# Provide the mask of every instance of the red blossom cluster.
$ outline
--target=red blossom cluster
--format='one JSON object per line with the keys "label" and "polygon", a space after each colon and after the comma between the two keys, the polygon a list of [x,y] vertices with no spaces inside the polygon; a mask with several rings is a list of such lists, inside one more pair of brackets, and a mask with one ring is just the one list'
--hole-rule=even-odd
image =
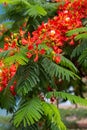
{"label": "red blossom cluster", "polygon": [[68,2],[65,0],[65,4],[60,6],[58,10],[58,15],[53,18],[54,19],[49,19],[47,23],[41,23],[43,24],[39,26],[38,29],[33,32],[33,36],[32,38],[34,43],[36,41],[38,45],[39,42],[39,44],[43,42],[49,46],[53,48],[53,49],[56,54],[60,54],[62,51],[62,49],[61,49],[65,42],[70,43],[68,44],[73,45],[74,43],[74,36],[70,37],[68,37],[66,36],[66,32],[73,29],[78,28],[83,26],[82,23],[82,19],[87,17],[87,1],[85,0],[80,0],[82,1],[76,0],[73,1],[75,2],[71,2],[68,0]]}
{"label": "red blossom cluster", "polygon": [[[12,78],[15,74],[16,72],[16,68],[17,68],[15,64],[13,64],[7,68],[4,64],[3,61],[0,61],[0,92],[1,92],[7,87],[8,83]],[[15,89],[16,82],[15,81],[11,87],[10,85],[10,90],[13,96],[14,95],[16,94]]]}
{"label": "red blossom cluster", "polygon": [[[73,29],[78,28],[83,26],[82,23],[82,19],[87,17],[87,1],[85,0],[73,0],[73,2],[71,2],[68,0],[64,0],[65,4],[60,6],[58,10],[57,15],[53,19],[49,19],[47,23],[44,23],[44,22],[39,26],[38,26],[37,30],[34,31],[31,36],[29,32],[27,33],[29,34],[25,35],[26,33],[21,27],[18,34],[13,34],[12,32],[11,37],[6,37],[5,40],[4,48],[2,49],[0,49],[0,52],[7,51],[5,50],[10,50],[10,52],[9,56],[11,56],[15,55],[15,53],[19,52],[20,54],[20,48],[26,46],[28,51],[27,50],[26,57],[29,58],[29,59],[33,57],[35,63],[36,61],[37,63],[40,54],[41,55],[45,55],[47,56],[48,52],[47,54],[48,49],[50,49],[52,50],[50,54],[53,61],[57,63],[59,63],[61,60],[61,56],[62,50],[64,43],[70,43],[68,44],[73,45],[75,44],[73,38],[74,40],[74,36],[68,37],[66,36],[66,32]],[[17,68],[15,64],[13,64],[9,67],[7,69],[1,59],[0,64],[0,93],[8,84],[9,80],[13,77],[15,73]],[[15,95],[15,82],[10,88],[11,93],[14,95]],[[45,45],[45,47],[40,48],[40,45]],[[59,0],[56,0],[56,2],[59,2]]]}

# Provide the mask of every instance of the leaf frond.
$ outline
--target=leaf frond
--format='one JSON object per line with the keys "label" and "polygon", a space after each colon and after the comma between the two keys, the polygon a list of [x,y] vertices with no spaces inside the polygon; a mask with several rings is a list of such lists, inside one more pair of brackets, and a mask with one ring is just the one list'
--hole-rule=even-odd
{"label": "leaf frond", "polygon": [[25,103],[21,104],[21,105],[17,112],[15,113],[14,118],[14,124],[17,128],[22,122],[24,126],[25,127],[26,127],[28,123],[29,126],[33,124],[39,120],[40,120],[40,119],[42,116],[43,112],[40,100],[37,98],[33,98],[31,99]]}
{"label": "leaf frond", "polygon": [[5,58],[9,55],[10,51],[11,50],[7,50],[7,51],[0,52],[0,59]]}
{"label": "leaf frond", "polygon": [[68,68],[74,72],[75,72],[79,71],[77,69],[72,62],[63,56],[61,56],[61,60],[60,65],[64,66]]}
{"label": "leaf frond", "polygon": [[38,65],[32,62],[28,62],[30,63],[26,66],[23,66],[19,68],[16,74],[17,75],[17,79],[19,79],[17,83],[17,91],[19,95],[21,94],[25,95],[26,94],[30,91],[32,91],[32,87],[33,89],[39,82],[39,70]]}
{"label": "leaf frond", "polygon": [[75,39],[76,41],[82,39],[87,39],[87,31],[86,33],[78,34],[79,35],[75,36]]}
{"label": "leaf frond", "polygon": [[76,74],[69,70],[53,62],[49,59],[48,58],[44,58],[42,61],[42,63],[41,63],[45,71],[52,77],[56,77],[68,80],[69,81],[70,81],[70,77],[71,78],[75,79],[76,78],[74,77],[79,78]]}
{"label": "leaf frond", "polygon": [[[8,63],[12,64],[16,62],[17,62],[22,65],[24,65],[28,62],[28,58],[26,57],[26,53],[24,52],[27,52],[26,48],[24,47],[20,49],[20,52],[18,52],[11,56],[5,57],[4,61],[6,65],[7,64],[10,64]],[[7,51],[6,50],[6,52],[7,52]]]}
{"label": "leaf frond", "polygon": [[70,100],[73,104],[74,103],[82,105],[87,106],[87,100],[82,98],[78,96],[73,95],[63,92],[58,92],[54,91],[56,92],[51,92],[47,93],[47,96],[45,97],[49,98],[52,97],[53,94],[55,97],[60,97],[61,98]]}
{"label": "leaf frond", "polygon": [[66,34],[68,36],[73,36],[71,35],[82,33],[87,32],[87,27],[80,27],[82,28],[77,28],[73,30],[68,31]]}
{"label": "leaf frond", "polygon": [[87,47],[82,53],[79,58],[78,61],[81,65],[82,63],[82,66],[87,67]]}
{"label": "leaf frond", "polygon": [[81,54],[85,49],[86,47],[87,49],[87,39],[83,39],[81,43],[77,45],[75,49],[73,51],[71,55],[71,58],[75,57],[76,55],[77,57],[81,55]]}
{"label": "leaf frond", "polygon": [[66,128],[61,119],[60,114],[58,109],[55,105],[44,102],[42,104],[44,112],[44,113],[52,123],[53,123],[61,130],[66,130]]}

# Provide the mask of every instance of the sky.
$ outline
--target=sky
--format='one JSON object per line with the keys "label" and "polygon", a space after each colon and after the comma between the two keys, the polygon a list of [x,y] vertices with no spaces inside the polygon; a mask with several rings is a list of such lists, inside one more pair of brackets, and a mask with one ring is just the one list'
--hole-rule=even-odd
{"label": "sky", "polygon": [[2,5],[0,5],[0,14],[4,13],[3,12]]}

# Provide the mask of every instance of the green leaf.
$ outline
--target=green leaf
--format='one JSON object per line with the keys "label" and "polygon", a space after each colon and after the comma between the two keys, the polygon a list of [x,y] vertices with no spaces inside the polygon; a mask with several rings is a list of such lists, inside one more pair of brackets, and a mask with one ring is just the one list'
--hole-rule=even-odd
{"label": "green leaf", "polygon": [[72,58],[77,56],[77,57],[82,54],[82,53],[87,47],[87,39],[83,39],[80,44],[79,43],[73,51],[71,55]]}
{"label": "green leaf", "polygon": [[11,50],[7,50],[7,51],[0,52],[0,59],[5,58],[8,56]]}
{"label": "green leaf", "polygon": [[47,73],[51,76],[49,77],[55,77],[62,78],[64,80],[65,79],[69,81],[70,81],[70,78],[75,79],[75,78],[79,78],[76,74],[69,70],[55,63],[49,59],[48,58],[44,58],[41,63],[41,64],[46,72]]}
{"label": "green leaf", "polygon": [[14,118],[14,124],[17,128],[22,122],[23,124],[23,126],[26,127],[28,123],[29,126],[40,120],[40,119],[42,116],[43,112],[40,100],[37,98],[34,98],[30,99],[31,100],[24,102],[26,103],[21,104],[21,105],[17,111],[16,113],[15,111]]}
{"label": "green leaf", "polygon": [[84,34],[77,34],[79,35],[75,36],[75,39],[76,41],[82,39],[87,39],[87,33],[82,33]]}
{"label": "green leaf", "polygon": [[44,16],[48,13],[44,10],[44,8],[38,5],[32,5],[27,11],[25,14],[28,14],[30,16],[34,17],[34,18],[38,16]]}
{"label": "green leaf", "polygon": [[29,64],[25,66],[20,67],[17,72],[16,75],[18,80],[17,85],[17,93],[21,95],[24,94],[22,95],[26,95],[30,90],[31,92],[33,87],[34,88],[39,82],[39,69],[37,64],[33,62],[29,62]]}
{"label": "green leaf", "polygon": [[66,34],[68,36],[73,36],[71,35],[82,33],[87,32],[87,27],[80,27],[82,28],[77,28],[73,30],[68,31]]}
{"label": "green leaf", "polygon": [[55,97],[59,97],[65,99],[67,99],[74,103],[79,104],[86,106],[87,106],[87,100],[82,98],[78,96],[73,95],[63,92],[58,92],[54,91],[56,92],[51,92],[47,93],[46,98],[51,98],[54,94]]}
{"label": "green leaf", "polygon": [[16,105],[14,96],[13,96],[9,90],[10,89],[6,89],[1,95],[0,93],[0,105],[1,107],[6,109],[7,111],[14,110],[15,106]]}
{"label": "green leaf", "polygon": [[79,58],[78,61],[81,65],[82,63],[82,66],[87,67],[87,47],[82,53]]}
{"label": "green leaf", "polygon": [[15,53],[13,56],[5,57],[4,62],[7,64],[12,64],[16,62],[17,62],[22,65],[25,65],[28,61],[28,59],[26,55],[27,49],[24,47],[20,49],[20,52]]}
{"label": "green leaf", "polygon": [[44,102],[42,102],[42,106],[43,106],[44,113],[48,118],[51,122],[52,123],[54,123],[59,129],[60,130],[66,130],[66,128],[62,121],[61,120],[60,114],[58,109],[55,105]]}
{"label": "green leaf", "polygon": [[61,60],[60,65],[67,67],[74,72],[75,72],[79,71],[77,69],[71,61],[63,56],[61,56]]}

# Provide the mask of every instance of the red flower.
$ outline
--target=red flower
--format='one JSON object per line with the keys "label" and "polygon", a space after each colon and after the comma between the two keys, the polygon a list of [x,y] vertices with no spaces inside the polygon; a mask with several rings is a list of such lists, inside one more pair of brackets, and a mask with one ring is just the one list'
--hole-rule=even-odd
{"label": "red flower", "polygon": [[6,42],[4,45],[4,50],[8,50],[9,46],[8,42],[7,44]]}
{"label": "red flower", "polygon": [[41,40],[39,38],[36,42],[36,46],[39,46],[37,45],[41,44]]}
{"label": "red flower", "polygon": [[50,99],[50,100],[52,104],[55,100],[56,102],[56,97],[52,96]]}
{"label": "red flower", "polygon": [[62,51],[62,49],[58,48],[57,51],[57,52],[59,55]]}
{"label": "red flower", "polygon": [[13,96],[16,96],[16,92],[14,91],[11,92]]}
{"label": "red flower", "polygon": [[28,41],[24,38],[22,38],[22,45],[24,45],[28,44]]}
{"label": "red flower", "polygon": [[15,88],[12,84],[10,87],[10,91],[13,92]]}
{"label": "red flower", "polygon": [[10,72],[16,72],[16,65],[14,64],[12,64],[10,68]]}
{"label": "red flower", "polygon": [[0,67],[3,67],[4,65],[4,64],[1,60],[0,62]]}
{"label": "red flower", "polygon": [[16,71],[16,65],[14,64],[12,64],[9,69],[10,73],[9,71],[10,75],[11,78],[15,75]]}
{"label": "red flower", "polygon": [[57,51],[58,47],[56,45],[54,46],[53,47],[54,51]]}
{"label": "red flower", "polygon": [[33,45],[29,45],[28,48],[28,50],[33,50],[34,48],[34,46]]}
{"label": "red flower", "polygon": [[12,48],[15,48],[16,46],[16,41],[13,41],[11,45]]}
{"label": "red flower", "polygon": [[38,55],[37,53],[35,59],[34,57],[34,62],[37,62],[38,60]]}
{"label": "red flower", "polygon": [[32,54],[29,52],[27,52],[27,57],[30,58],[32,57]]}
{"label": "red flower", "polygon": [[58,64],[61,60],[61,57],[60,56],[56,56],[55,58],[55,62]]}
{"label": "red flower", "polygon": [[22,30],[22,28],[21,26],[19,32],[21,37],[23,37],[25,33],[26,32]]}
{"label": "red flower", "polygon": [[4,49],[0,48],[0,52],[3,52],[3,50]]}
{"label": "red flower", "polygon": [[3,87],[0,86],[0,92],[4,91],[3,90]]}
{"label": "red flower", "polygon": [[53,90],[49,85],[47,88],[47,91],[52,91]]}
{"label": "red flower", "polygon": [[45,49],[41,49],[40,52],[40,54],[44,55],[46,53]]}

